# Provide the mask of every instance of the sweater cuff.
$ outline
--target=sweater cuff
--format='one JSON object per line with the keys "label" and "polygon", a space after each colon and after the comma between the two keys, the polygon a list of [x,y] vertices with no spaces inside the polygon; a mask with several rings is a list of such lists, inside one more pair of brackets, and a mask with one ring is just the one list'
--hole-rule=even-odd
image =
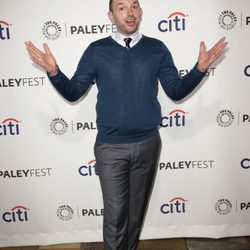
{"label": "sweater cuff", "polygon": [[204,77],[207,73],[207,69],[205,72],[201,72],[198,68],[198,61],[193,68],[192,71],[195,76],[200,77]]}
{"label": "sweater cuff", "polygon": [[61,73],[61,71],[59,67],[58,68],[58,64],[57,67],[58,71],[56,75],[52,76],[50,76],[48,72],[46,72],[48,77],[50,80],[54,80],[60,77]]}

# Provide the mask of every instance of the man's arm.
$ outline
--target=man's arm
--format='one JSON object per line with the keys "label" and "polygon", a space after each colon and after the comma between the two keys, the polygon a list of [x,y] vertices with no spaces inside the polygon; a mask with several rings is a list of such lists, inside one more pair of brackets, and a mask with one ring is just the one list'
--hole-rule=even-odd
{"label": "man's arm", "polygon": [[44,49],[45,53],[36,48],[33,43],[29,41],[25,43],[32,60],[34,62],[40,66],[46,71],[48,76],[50,80],[53,85],[62,96],[69,101],[73,102],[78,100],[87,90],[93,81],[95,77],[95,73],[92,62],[92,56],[90,50],[86,50],[79,63],[76,71],[73,77],[70,79],[61,71],[57,65],[56,61],[47,44],[43,44]]}
{"label": "man's arm", "polygon": [[207,70],[214,61],[221,56],[226,45],[225,38],[221,38],[208,52],[206,50],[204,42],[201,41],[199,54],[198,61],[192,70],[182,78],[179,75],[177,70],[175,66],[170,52],[166,49],[164,60],[162,60],[162,64],[158,73],[158,77],[165,92],[169,97],[176,101],[178,101],[182,99],[192,92],[204,77]]}

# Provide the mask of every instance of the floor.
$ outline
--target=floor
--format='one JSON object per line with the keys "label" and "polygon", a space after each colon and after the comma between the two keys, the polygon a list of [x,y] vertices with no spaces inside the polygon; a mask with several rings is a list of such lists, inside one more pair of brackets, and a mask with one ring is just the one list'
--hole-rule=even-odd
{"label": "floor", "polygon": [[[147,240],[141,241],[140,240],[137,250],[250,250],[250,237],[236,237],[234,238],[214,239],[192,238],[184,239],[182,238],[176,239]],[[103,250],[102,243],[81,243],[77,244],[69,244],[57,245],[45,246],[23,247],[10,247],[0,248],[0,250]]]}

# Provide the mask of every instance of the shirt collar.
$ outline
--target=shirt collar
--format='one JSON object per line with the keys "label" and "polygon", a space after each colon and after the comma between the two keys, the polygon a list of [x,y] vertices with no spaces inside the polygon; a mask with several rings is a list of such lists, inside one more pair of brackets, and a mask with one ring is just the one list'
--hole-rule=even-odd
{"label": "shirt collar", "polygon": [[[124,47],[125,46],[124,42],[124,38],[125,38],[127,37],[122,34],[118,32],[115,33],[111,35],[111,36],[113,40],[114,40],[118,43]],[[138,32],[140,31],[137,31],[130,36],[128,37],[132,38],[132,40],[130,44],[130,47],[132,47],[137,43],[138,43],[142,36],[143,35]]]}

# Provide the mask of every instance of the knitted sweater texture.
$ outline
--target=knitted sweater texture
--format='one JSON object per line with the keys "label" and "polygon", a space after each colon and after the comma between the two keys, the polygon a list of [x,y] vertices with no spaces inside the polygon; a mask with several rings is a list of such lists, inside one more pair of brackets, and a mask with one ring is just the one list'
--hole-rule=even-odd
{"label": "knitted sweater texture", "polygon": [[180,100],[189,94],[199,83],[205,75],[198,70],[196,66],[186,75],[182,78],[178,75],[178,71],[174,65],[172,57],[166,46],[160,41],[156,39],[143,36],[139,42],[130,49],[126,49],[109,37],[94,42],[90,44],[83,54],[80,60],[74,76],[70,79],[59,70],[58,74],[53,77],[48,77],[54,86],[63,97],[72,102],[77,100],[86,92],[95,78],[98,90],[96,109],[97,115],[97,127],[98,129],[97,140],[108,143],[131,143],[146,139],[153,135],[156,132],[161,121],[161,112],[160,105],[157,99],[158,87],[158,79],[161,84],[166,94],[173,100]]}

